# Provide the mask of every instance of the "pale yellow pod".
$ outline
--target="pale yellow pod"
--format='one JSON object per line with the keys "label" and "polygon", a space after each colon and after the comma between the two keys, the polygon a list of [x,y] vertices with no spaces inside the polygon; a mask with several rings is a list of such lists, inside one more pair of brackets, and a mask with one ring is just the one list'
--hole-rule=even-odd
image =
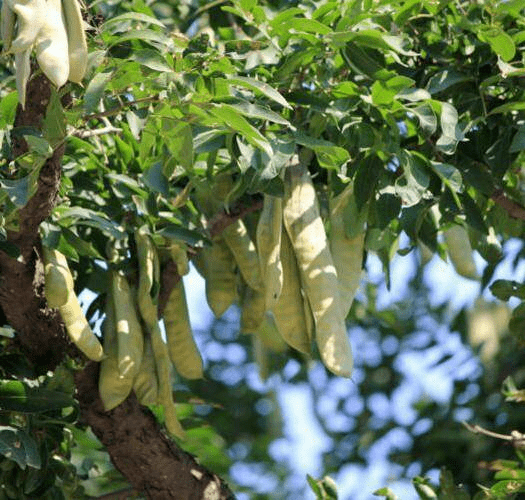
{"label": "pale yellow pod", "polygon": [[[44,23],[47,13],[47,4],[46,0],[3,0],[2,5],[6,4],[6,12],[8,7],[15,15],[17,27],[16,36],[11,42],[10,47],[5,47],[5,51],[8,48],[10,52],[15,53],[31,50]],[[7,31],[1,36],[9,42],[9,35],[13,35],[7,25],[4,29]],[[2,17],[4,14],[4,6],[2,9]]]}
{"label": "pale yellow pod", "polygon": [[68,266],[66,257],[62,253],[55,249],[42,246],[43,254],[44,269],[45,283],[45,295],[49,307],[54,308],[61,306],[67,303],[71,289],[74,290],[74,281]]}
{"label": "pale yellow pod", "polygon": [[2,3],[0,11],[0,37],[2,40],[3,48],[3,52],[9,51],[11,46],[15,31],[16,16],[9,3],[4,0]]}
{"label": "pale yellow pod", "polygon": [[175,262],[177,269],[178,274],[181,276],[188,274],[190,270],[186,244],[182,243],[175,242],[171,242],[169,246],[169,251],[171,259]]}
{"label": "pale yellow pod", "polygon": [[254,359],[257,365],[260,379],[263,381],[267,381],[270,371],[270,352],[259,337],[260,336],[254,335],[252,337],[252,348]]}
{"label": "pale yellow pod", "polygon": [[57,250],[43,247],[46,298],[50,307],[58,307],[59,312],[70,338],[81,351],[91,360],[100,361],[103,356],[102,346],[89,325],[76,296],[74,289],[74,282],[66,258]]}
{"label": "pale yellow pod", "polygon": [[171,364],[169,357],[168,348],[163,340],[159,325],[157,322],[147,325],[151,338],[159,387],[157,403],[164,405],[165,419],[165,424],[169,433],[182,439],[185,439],[185,433],[177,417],[172,394],[171,371]]}
{"label": "pale yellow pod", "polygon": [[118,366],[121,376],[134,379],[138,372],[141,364],[144,346],[144,339],[142,329],[139,318],[137,314],[137,306],[131,289],[125,276],[120,271],[112,271],[110,275],[110,279],[115,318],[115,322],[118,350]]}
{"label": "pale yellow pod", "polygon": [[153,350],[150,336],[148,333],[144,338],[144,347],[141,364],[137,375],[133,383],[133,389],[140,404],[145,405],[150,405],[157,404],[158,398],[158,381]]}
{"label": "pale yellow pod", "polygon": [[121,376],[118,364],[118,346],[117,335],[115,325],[115,314],[113,300],[109,292],[106,305],[106,317],[102,326],[105,356],[100,363],[99,384],[99,391],[102,402],[106,411],[113,409],[122,403],[129,395],[133,386],[133,379]]}
{"label": "pale yellow pod", "polygon": [[158,292],[160,276],[160,266],[157,251],[151,238],[143,228],[135,230],[135,239],[137,251],[137,256],[139,268],[139,283],[137,291],[137,301],[140,314],[146,325],[157,323],[158,313]]}
{"label": "pale yellow pod", "polygon": [[285,196],[283,202],[283,218],[285,227],[293,246],[301,276],[301,283],[314,315],[316,341],[323,362],[328,369],[337,375],[350,377],[353,367],[353,359],[339,295],[339,283],[324,227],[320,214],[316,192],[306,166],[297,161],[285,170]]}
{"label": "pale yellow pod", "polygon": [[62,0],[62,6],[64,15],[67,34],[69,65],[69,70],[68,79],[76,83],[80,83],[85,75],[88,59],[88,55],[87,44],[79,0]]}
{"label": "pale yellow pod", "polygon": [[158,311],[158,295],[160,267],[157,251],[151,238],[143,227],[135,231],[135,240],[138,254],[139,272],[138,302],[140,313],[150,336],[158,381],[158,404],[163,404],[165,415],[165,424],[169,433],[180,438],[186,437],[184,431],[177,418],[172,395],[171,372],[171,364],[167,346],[163,339],[157,317]]}
{"label": "pale yellow pod", "polygon": [[348,238],[346,234],[344,218],[344,209],[354,196],[353,187],[351,183],[340,195],[332,199],[330,205],[330,232],[329,237],[330,249],[337,274],[339,285],[339,293],[343,316],[345,319],[349,312],[362,277],[362,266],[364,249],[365,235],[364,226],[362,232],[353,238]]}
{"label": "pale yellow pod", "polygon": [[265,289],[265,300],[267,309],[272,309],[280,296],[283,284],[283,270],[280,258],[280,252],[282,228],[282,199],[268,195],[264,195],[263,208],[261,212],[256,231],[256,245],[260,263],[261,273]]}
{"label": "pale yellow pod", "polygon": [[460,225],[455,225],[444,231],[444,237],[448,250],[448,254],[457,273],[467,278],[474,280],[479,280],[479,277],[473,257],[473,252],[466,229]]}
{"label": "pale yellow pod", "polygon": [[163,317],[170,359],[174,365],[177,372],[182,376],[189,379],[198,379],[203,377],[203,366],[202,359],[192,333],[183,281],[181,279],[175,285],[171,292],[163,313]]}
{"label": "pale yellow pod", "polygon": [[251,239],[246,227],[242,219],[238,219],[226,227],[221,234],[225,242],[228,246],[233,255],[244,280],[252,289],[262,291],[264,290],[264,284],[261,277],[259,260],[255,245]]}
{"label": "pale yellow pod", "polygon": [[27,83],[29,79],[31,71],[30,65],[30,61],[31,49],[27,49],[27,50],[15,53],[16,82],[16,87],[18,95],[18,100],[22,107],[25,108],[25,104],[27,92]]}
{"label": "pale yellow pod", "polygon": [[60,314],[62,318],[69,336],[78,348],[90,359],[94,361],[99,361],[103,358],[104,354],[102,346],[90,326],[83,312],[76,296],[74,293],[70,293],[68,300],[66,303],[58,308]]}
{"label": "pale yellow pod", "polygon": [[278,331],[273,314],[267,310],[263,321],[257,330],[256,335],[260,340],[267,350],[277,353],[282,353],[287,352],[288,346]]}
{"label": "pale yellow pod", "polygon": [[47,0],[44,20],[35,42],[36,55],[37,61],[42,71],[53,84],[58,87],[62,86],[67,82],[70,68],[69,66],[68,39],[65,24],[65,20],[62,9],[62,4],[61,0]]}
{"label": "pale yellow pod", "polygon": [[287,344],[299,351],[303,353],[311,353],[311,339],[308,332],[308,326],[306,316],[308,310],[301,289],[300,273],[292,245],[289,236],[282,227],[282,232],[280,250],[280,260],[282,264],[283,274],[283,283],[280,295],[272,311],[277,329],[279,333]]}
{"label": "pale yellow pod", "polygon": [[265,295],[263,291],[253,289],[245,283],[243,283],[242,290],[241,313],[240,324],[242,333],[247,334],[255,334],[258,330],[264,320],[266,308],[265,301]]}
{"label": "pale yellow pod", "polygon": [[224,313],[238,298],[237,289],[237,284],[236,265],[235,260],[229,248],[221,238],[214,238],[212,247],[207,247],[202,250],[202,260],[204,264],[206,296],[209,305],[216,318],[221,317]]}

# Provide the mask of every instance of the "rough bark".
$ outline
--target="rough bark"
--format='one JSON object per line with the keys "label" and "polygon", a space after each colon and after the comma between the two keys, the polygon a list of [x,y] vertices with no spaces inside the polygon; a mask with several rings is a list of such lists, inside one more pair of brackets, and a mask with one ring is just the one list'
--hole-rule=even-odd
{"label": "rough bark", "polygon": [[227,486],[218,477],[196,462],[194,457],[181,449],[161,431],[152,413],[140,405],[133,394],[113,410],[106,412],[100,399],[96,382],[98,374],[98,364],[90,362],[83,371],[77,374],[76,382],[82,418],[91,426],[95,434],[105,446],[116,468],[125,476],[136,491],[144,492],[150,500],[160,500],[172,499],[183,500],[228,500],[234,498]]}
{"label": "rough bark", "polygon": [[[162,432],[153,415],[145,408],[140,406],[133,394],[120,406],[109,412],[104,412],[98,391],[98,364],[90,362],[76,377],[77,395],[81,410],[81,420],[88,424],[106,447],[114,464],[138,491],[143,492],[151,499],[189,499],[224,500],[234,498],[227,486],[214,474],[198,464],[192,456],[182,450]],[[39,374],[55,368],[67,354],[81,356],[68,340],[63,323],[55,310],[48,308],[44,297],[43,268],[40,253],[39,225],[48,217],[56,201],[60,183],[61,161],[64,149],[59,147],[41,169],[36,193],[19,213],[19,230],[8,232],[8,240],[20,249],[20,257],[15,259],[0,251],[0,304],[8,322],[17,331],[16,340],[21,350],[32,363]],[[14,127],[33,127],[40,129],[50,97],[50,87],[47,79],[42,74],[29,81],[26,109],[18,108]],[[28,150],[24,138],[19,136],[12,141],[14,158]]]}
{"label": "rough bark", "polygon": [[[59,364],[68,348],[68,342],[63,325],[55,311],[48,308],[45,301],[43,285],[43,267],[38,256],[39,242],[38,230],[40,223],[48,217],[55,203],[60,183],[61,167],[61,159],[64,151],[62,146],[56,150],[41,169],[36,193],[19,212],[19,230],[8,232],[8,240],[19,248],[20,254],[18,259],[11,258],[6,254],[0,251],[0,304],[8,322],[17,332],[16,340],[39,374],[55,368]],[[27,93],[28,106],[24,109],[18,107],[14,125],[18,127],[27,127],[40,128],[51,94],[48,80],[42,75],[38,75],[29,82]],[[13,156],[16,158],[27,151],[27,145],[23,137],[13,134]]]}

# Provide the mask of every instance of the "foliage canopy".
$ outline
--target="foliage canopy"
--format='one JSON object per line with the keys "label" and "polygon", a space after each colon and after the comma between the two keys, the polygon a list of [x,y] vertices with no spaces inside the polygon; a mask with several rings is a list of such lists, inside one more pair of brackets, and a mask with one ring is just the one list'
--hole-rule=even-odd
{"label": "foliage canopy", "polygon": [[[109,447],[102,431],[95,437],[88,427],[103,426],[87,395],[84,377],[97,377],[64,340],[56,344],[56,358],[44,359],[54,348],[49,309],[45,310],[38,253],[41,244],[61,250],[74,272],[76,293],[88,289],[96,295],[86,314],[97,331],[104,315],[110,267],[135,277],[137,265],[133,234],[141,227],[161,247],[172,241],[184,246],[195,263],[229,222],[242,216],[253,239],[264,196],[283,197],[284,174],[298,151],[307,159],[328,233],[330,202],[352,184],[354,197],[342,216],[347,238],[364,235],[363,269],[370,269],[374,254],[380,259],[385,287],[391,287],[392,262],[413,259],[417,269],[407,283],[408,295],[387,307],[377,307],[379,283],[365,282],[347,318],[356,363],[354,385],[347,385],[278,341],[266,347],[265,385],[255,375],[251,336],[239,334],[239,313],[235,307],[198,336],[205,360],[207,379],[195,381],[176,379],[177,413],[188,435],[179,446],[198,457],[203,466],[231,482],[233,491],[267,498],[304,498],[304,485],[290,484],[290,468],[271,456],[282,433],[275,382],[310,385],[316,418],[334,444],[323,458],[323,473],[335,475],[348,463],[367,463],[371,444],[398,434],[406,444],[388,451],[397,475],[411,478],[419,498],[513,498],[525,491],[522,435],[509,433],[523,425],[523,340],[525,284],[515,279],[495,279],[513,245],[512,270],[522,265],[525,194],[522,181],[525,144],[524,84],[525,1],[411,0],[280,1],[276,0],[158,1],[94,1],[87,9],[89,61],[85,82],[54,89],[34,66],[25,109],[18,106],[12,60],[7,54],[0,62],[0,207],[0,302],[5,316],[0,364],[0,482],[4,498],[91,498],[125,489],[138,497],[154,486],[136,482],[125,462],[126,450]],[[481,296],[500,299],[498,305],[479,301],[473,310],[454,311],[432,302],[423,277],[427,256],[453,260],[453,244],[443,236],[459,226],[477,255]],[[434,372],[449,377],[452,395],[445,405],[421,396],[407,420],[382,412],[406,384],[406,354],[425,356],[435,352]],[[496,349],[477,346],[468,335],[478,315],[483,314]],[[46,191],[48,210],[34,203],[53,169],[59,172],[54,192]],[[307,479],[318,498],[335,498],[330,480]],[[443,467],[438,486],[423,478],[427,472]],[[515,446],[502,448],[486,432],[488,428]],[[265,479],[267,489],[240,472],[249,470]],[[466,429],[459,423],[466,417],[482,427]],[[161,406],[150,407],[161,423],[165,417]],[[36,324],[41,337],[38,346],[29,332]],[[113,415],[125,428],[125,411]],[[376,495],[396,498],[387,487]],[[465,282],[457,276],[458,294]],[[501,304],[510,300],[514,312]],[[471,369],[459,369],[468,359]],[[47,89],[41,101],[37,91]]]}

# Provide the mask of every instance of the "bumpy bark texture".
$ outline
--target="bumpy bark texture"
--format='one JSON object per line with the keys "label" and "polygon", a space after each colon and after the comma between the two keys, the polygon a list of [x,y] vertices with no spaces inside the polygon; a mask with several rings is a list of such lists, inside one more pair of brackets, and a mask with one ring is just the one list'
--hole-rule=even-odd
{"label": "bumpy bark texture", "polygon": [[[91,426],[93,431],[107,448],[113,462],[137,491],[143,492],[149,499],[208,500],[225,500],[234,498],[227,486],[214,474],[198,464],[193,457],[181,449],[163,433],[150,411],[140,406],[133,394],[120,406],[109,412],[105,412],[98,391],[98,364],[91,362],[76,377],[78,398],[81,410],[81,420]],[[0,250],[0,305],[7,321],[17,332],[15,341],[40,374],[54,369],[67,354],[77,357],[82,355],[68,340],[63,323],[56,311],[47,307],[44,294],[44,284],[38,227],[49,215],[56,201],[60,182],[63,147],[59,147],[41,169],[36,193],[19,213],[19,230],[8,233],[8,241],[18,247],[21,255],[16,260]],[[40,129],[50,97],[50,83],[41,75],[31,79],[28,88],[26,109],[18,108],[14,127],[32,127]],[[13,152],[15,158],[27,151],[27,145],[22,136],[14,137]],[[173,286],[173,275],[164,285],[168,288]]]}
{"label": "bumpy bark texture", "polygon": [[220,478],[197,463],[194,457],[181,449],[161,431],[152,413],[140,405],[133,394],[113,410],[106,412],[100,399],[96,383],[99,365],[90,361],[83,371],[77,375],[76,382],[82,418],[91,426],[95,434],[106,447],[116,468],[128,479],[135,490],[146,493],[151,500],[229,500],[235,498]]}
{"label": "bumpy bark texture", "polygon": [[[55,368],[59,364],[68,348],[68,343],[63,324],[55,312],[46,306],[43,287],[43,267],[39,258],[39,244],[38,228],[41,222],[48,217],[54,205],[60,184],[62,148],[58,148],[41,169],[36,193],[19,213],[19,231],[8,233],[8,240],[19,248],[20,255],[17,260],[0,251],[0,303],[8,322],[17,332],[16,340],[39,374]],[[24,111],[19,105],[15,120],[15,132],[17,127],[32,127],[40,129],[50,97],[50,89],[49,82],[42,74],[30,80],[27,91],[28,103]],[[27,151],[27,145],[23,137],[14,134],[13,145],[13,156],[17,157]]]}

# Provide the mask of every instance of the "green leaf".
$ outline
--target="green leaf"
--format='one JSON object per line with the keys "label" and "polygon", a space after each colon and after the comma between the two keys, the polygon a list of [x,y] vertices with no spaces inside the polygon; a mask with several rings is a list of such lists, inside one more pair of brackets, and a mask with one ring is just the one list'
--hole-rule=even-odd
{"label": "green leaf", "polygon": [[470,81],[472,77],[453,69],[445,69],[440,71],[431,77],[428,82],[426,87],[430,94],[435,94],[441,92],[443,92],[453,86],[463,82]]}
{"label": "green leaf", "polygon": [[313,19],[295,17],[288,20],[286,26],[287,30],[294,30],[297,32],[301,32],[312,33],[318,35],[327,35],[333,32],[329,27],[322,23]]}
{"label": "green leaf", "polygon": [[509,152],[513,153],[521,151],[525,149],[525,126],[521,125],[513,138],[511,144],[509,148]]}
{"label": "green leaf", "polygon": [[265,107],[255,104],[247,102],[238,102],[240,103],[231,104],[231,106],[242,114],[250,118],[260,119],[287,126],[291,127],[290,122],[277,113]]}
{"label": "green leaf", "polygon": [[7,458],[16,462],[21,469],[25,469],[28,465],[37,469],[41,468],[41,462],[40,455],[38,451],[38,445],[34,439],[24,431],[10,426],[0,426],[0,453]]}
{"label": "green leaf", "polygon": [[241,134],[248,142],[264,151],[264,152],[270,156],[272,155],[272,150],[270,144],[262,134],[254,127],[239,113],[230,105],[223,104],[213,107],[209,112],[218,118],[228,127]]}
{"label": "green leaf", "polygon": [[326,169],[333,170],[340,170],[350,159],[350,153],[345,149],[325,140],[313,138],[302,133],[294,134],[294,136],[297,143],[314,151],[320,166]]}
{"label": "green leaf", "polygon": [[169,185],[168,180],[164,174],[164,162],[159,161],[155,161],[142,175],[142,180],[147,187],[151,190],[162,195],[166,198],[169,196]]}
{"label": "green leaf", "polygon": [[156,18],[142,13],[136,12],[129,12],[124,14],[107,19],[101,27],[102,31],[107,31],[108,28],[117,23],[121,23],[123,21],[136,21],[145,23],[150,24],[154,24],[159,26],[165,29],[165,25],[161,21]]}
{"label": "green leaf", "polygon": [[420,126],[426,134],[430,135],[434,133],[437,129],[437,118],[435,113],[431,106],[427,104],[423,104],[419,106],[414,108],[410,108],[410,113],[412,113],[418,118]]}
{"label": "green leaf", "polygon": [[173,46],[173,43],[171,39],[165,35],[157,31],[153,31],[148,29],[143,29],[141,30],[133,30],[114,36],[108,43],[109,47],[111,47],[128,41],[137,40],[143,41],[149,43],[154,46],[157,44],[164,48],[168,48]]}
{"label": "green leaf", "polygon": [[441,104],[441,110],[440,121],[442,133],[436,143],[437,148],[446,154],[454,154],[458,142],[462,141],[464,137],[458,125],[458,113],[454,106],[445,102]]}
{"label": "green leaf", "polygon": [[374,497],[375,496],[383,496],[388,500],[398,500],[398,498],[390,488],[384,487],[373,492]]}
{"label": "green leaf", "polygon": [[0,128],[5,129],[8,125],[12,125],[14,121],[15,116],[18,103],[18,93],[13,91],[3,96],[0,100]]}
{"label": "green leaf", "polygon": [[99,103],[103,96],[106,87],[113,77],[114,71],[112,70],[105,70],[105,71],[97,74],[92,78],[87,87],[84,97],[84,109],[87,114],[92,113],[96,111]]}
{"label": "green leaf", "polygon": [[168,224],[157,231],[156,234],[160,235],[166,238],[171,239],[175,241],[183,241],[187,243],[192,246],[202,245],[205,241],[206,242],[210,243],[206,237],[197,231],[191,230],[185,227],[174,224]]}
{"label": "green leaf", "polygon": [[29,147],[29,151],[44,159],[51,157],[53,153],[53,149],[47,139],[36,135],[23,135]]}
{"label": "green leaf", "polygon": [[323,498],[323,493],[320,486],[319,481],[315,480],[313,477],[308,474],[307,475],[307,481],[310,487],[316,496],[316,498],[322,500]]}
{"label": "green leaf", "polygon": [[16,207],[21,208],[25,206],[36,191],[37,187],[37,175],[33,172],[28,175],[20,179],[16,180],[0,179],[0,185],[3,189],[11,201]]}
{"label": "green leaf", "polygon": [[53,148],[62,142],[66,136],[66,119],[62,105],[58,93],[52,88],[50,100],[46,110],[46,114],[43,121],[43,136]]}
{"label": "green leaf", "polygon": [[174,71],[168,64],[163,56],[157,51],[153,49],[142,49],[140,50],[134,50],[129,57],[129,59],[149,68],[155,71],[164,72],[169,72]]}
{"label": "green leaf", "polygon": [[516,51],[513,39],[499,26],[491,26],[481,25],[477,32],[478,38],[482,41],[489,44],[491,48],[503,61],[507,62],[514,58]]}
{"label": "green leaf", "polygon": [[74,401],[70,395],[63,392],[55,391],[40,387],[32,387],[18,380],[4,380],[0,382],[0,409],[4,411],[17,411],[25,413],[39,413],[74,406]]}
{"label": "green leaf", "polygon": [[70,244],[79,255],[91,257],[101,259],[103,258],[93,245],[91,242],[86,241],[82,239],[76,234],[71,230],[67,228],[62,228],[61,232],[66,241]]}
{"label": "green leaf", "polygon": [[[183,167],[185,171],[190,171],[193,166],[193,136],[192,129],[190,125],[182,121],[174,124],[173,120],[169,120],[169,134],[166,134],[166,138],[167,146],[174,160]],[[166,169],[164,172],[167,178],[170,178],[173,172],[173,168],[168,171]],[[163,129],[162,129],[165,134],[166,129],[164,124]]]}
{"label": "green leaf", "polygon": [[494,296],[504,301],[508,301],[513,296],[517,297],[525,301],[525,286],[515,281],[499,279],[495,281],[489,288]]}
{"label": "green leaf", "polygon": [[122,228],[113,221],[110,220],[106,214],[82,207],[68,207],[60,206],[55,209],[57,214],[65,225],[67,225],[67,218],[72,220],[68,222],[81,224],[96,228],[100,230],[104,233],[116,239],[121,239],[124,235]]}
{"label": "green leaf", "polygon": [[253,78],[238,76],[232,78],[228,78],[227,82],[232,85],[238,85],[259,92],[282,106],[286,108],[293,109],[290,105],[282,95],[276,90],[272,87],[266,83]]}
{"label": "green leaf", "polygon": [[443,182],[454,194],[459,191],[462,185],[462,177],[460,173],[454,165],[449,164],[435,161],[431,161],[430,165],[432,169],[440,178]]}

